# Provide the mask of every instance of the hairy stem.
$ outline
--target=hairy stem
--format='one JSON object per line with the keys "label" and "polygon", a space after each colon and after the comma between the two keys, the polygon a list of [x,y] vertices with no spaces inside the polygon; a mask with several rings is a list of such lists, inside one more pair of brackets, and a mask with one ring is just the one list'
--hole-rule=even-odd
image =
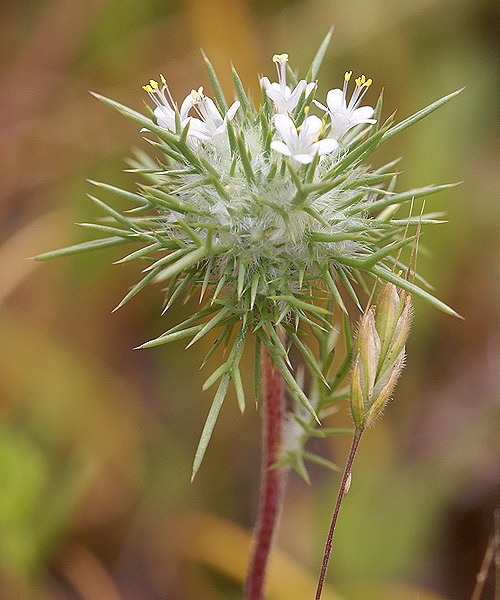
{"label": "hairy stem", "polygon": [[271,468],[280,458],[280,451],[285,413],[285,386],[283,377],[277,367],[273,365],[270,357],[266,349],[262,347],[261,361],[264,389],[262,477],[257,519],[254,532],[254,544],[245,585],[245,600],[262,600],[264,589],[266,570],[282,501],[285,486],[287,467]]}
{"label": "hairy stem", "polygon": [[321,569],[319,577],[315,600],[320,600],[324,584],[329,560],[331,552],[333,536],[342,500],[347,491],[347,486],[350,481],[351,470],[353,461],[364,429],[356,428],[347,462],[338,495],[325,547]]}

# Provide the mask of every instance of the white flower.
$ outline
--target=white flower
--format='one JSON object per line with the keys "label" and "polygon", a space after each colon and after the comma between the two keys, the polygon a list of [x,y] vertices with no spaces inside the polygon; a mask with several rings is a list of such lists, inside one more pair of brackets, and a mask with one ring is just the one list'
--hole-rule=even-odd
{"label": "white flower", "polygon": [[192,90],[190,97],[191,106],[193,107],[201,118],[200,119],[191,117],[188,135],[196,138],[202,141],[213,141],[227,130],[227,122],[233,119],[240,105],[239,101],[234,102],[229,108],[223,119],[213,100],[207,97],[203,93],[203,86],[197,90]]}
{"label": "white flower", "polygon": [[346,100],[347,87],[353,71],[345,73],[343,89],[334,89],[329,91],[327,95],[327,108],[318,102],[314,101],[316,105],[329,113],[331,120],[331,128],[330,135],[334,138],[338,139],[344,135],[348,130],[357,125],[365,123],[373,123],[376,121],[371,118],[375,110],[371,106],[358,107],[361,100],[372,82],[371,79],[366,80],[364,75],[355,80],[356,86],[348,104]]}
{"label": "white flower", "polygon": [[317,85],[313,82],[307,84],[305,80],[301,80],[297,85],[293,91],[286,84],[286,65],[288,61],[288,54],[273,55],[273,61],[276,65],[278,76],[278,82],[271,83],[267,77],[262,77],[260,80],[261,87],[265,90],[267,96],[273,101],[275,108],[278,113],[290,113],[297,105],[304,89],[306,99]]}
{"label": "white flower", "polygon": [[[159,126],[170,130],[175,131],[175,116],[177,107],[173,100],[163,75],[160,74],[162,85],[161,89],[157,81],[151,80],[149,84],[142,87],[149,95],[156,105],[154,112],[156,118]],[[192,106],[191,95],[190,93],[184,100],[179,112],[181,128],[185,127],[189,121],[188,113]],[[165,93],[165,91],[168,95],[168,99]]]}
{"label": "white flower", "polygon": [[274,116],[274,122],[276,129],[283,141],[272,141],[270,145],[272,149],[303,164],[308,164],[312,162],[316,154],[323,155],[335,151],[338,147],[338,142],[331,138],[321,140],[317,140],[324,127],[322,120],[315,116],[307,116],[300,127],[296,128],[294,123],[288,115],[279,114]]}

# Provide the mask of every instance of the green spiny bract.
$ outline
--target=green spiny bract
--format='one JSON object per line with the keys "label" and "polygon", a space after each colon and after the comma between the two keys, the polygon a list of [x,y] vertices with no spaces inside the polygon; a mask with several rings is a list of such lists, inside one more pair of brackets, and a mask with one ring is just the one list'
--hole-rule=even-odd
{"label": "green spiny bract", "polygon": [[[328,43],[329,35],[316,55],[306,80],[295,82],[293,92],[286,84],[287,55],[275,55],[280,83],[261,78],[263,104],[256,106],[247,98],[235,69],[233,75],[238,100],[229,109],[212,66],[205,58],[217,104],[204,95],[202,87],[188,95],[179,112],[164,81],[144,86],[157,107],[146,117],[112,100],[95,95],[159,139],[149,141],[165,157],[158,163],[143,154],[134,162],[134,171],[142,173],[146,181],[135,194],[106,184],[95,184],[137,205],[125,216],[94,197],[112,223],[88,225],[106,237],[42,255],[41,259],[126,243],[141,245],[121,261],[139,258],[148,262],[143,277],[122,300],[120,307],[150,282],[167,281],[166,310],[179,297],[197,290],[201,298],[198,312],[140,347],[150,347],[188,337],[193,343],[216,328],[220,333],[207,358],[222,344],[231,346],[227,358],[205,382],[205,389],[221,379],[195,458],[194,473],[198,469],[230,382],[234,384],[241,410],[246,405],[239,366],[246,340],[251,333],[262,343],[283,375],[297,407],[296,419],[305,430],[297,449],[314,430],[314,422],[330,402],[343,395],[337,390],[350,366],[349,355],[335,378],[330,380],[332,316],[346,311],[341,291],[347,292],[359,306],[355,288],[368,277],[393,283],[450,314],[452,310],[416,284],[395,275],[392,264],[398,251],[415,239],[405,234],[408,226],[438,221],[439,214],[397,219],[398,209],[418,197],[425,196],[450,186],[432,186],[395,193],[396,174],[390,172],[396,161],[375,170],[366,165],[366,158],[384,142],[452,99],[452,93],[396,125],[391,118],[381,122],[382,95],[375,108],[357,106],[372,81],[359,78],[349,106],[345,95],[351,73],[346,73],[343,90],[331,90],[327,97],[328,106],[324,119],[309,115],[316,87],[315,78]],[[290,344],[297,347],[316,382],[316,393],[306,395],[289,365],[288,352]],[[318,337],[321,353],[317,358],[304,343],[303,332],[309,329]],[[200,118],[188,115],[195,110]]]}

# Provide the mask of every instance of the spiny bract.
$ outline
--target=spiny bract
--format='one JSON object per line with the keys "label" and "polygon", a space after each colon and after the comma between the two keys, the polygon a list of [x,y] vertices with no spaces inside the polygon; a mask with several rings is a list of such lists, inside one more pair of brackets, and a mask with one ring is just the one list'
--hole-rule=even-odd
{"label": "spiny bract", "polygon": [[[322,360],[317,359],[302,341],[303,329],[311,328],[316,335],[332,332],[332,313],[346,312],[340,289],[346,291],[359,306],[355,288],[367,276],[393,283],[447,312],[454,312],[417,285],[395,275],[393,265],[398,250],[415,239],[405,234],[408,226],[437,221],[438,215],[396,218],[399,208],[413,199],[439,191],[449,186],[432,186],[395,193],[396,174],[390,171],[396,161],[374,170],[363,163],[377,147],[453,98],[452,93],[396,125],[391,118],[381,122],[382,95],[374,108],[359,105],[372,81],[362,76],[356,79],[353,95],[348,99],[351,72],[345,74],[343,86],[326,94],[326,107],[312,98],[317,90],[316,76],[331,35],[323,41],[305,80],[297,81],[284,54],[274,56],[279,80],[272,84],[266,76],[260,79],[263,101],[258,107],[247,97],[236,71],[232,71],[237,99],[229,108],[210,62],[204,57],[215,94],[215,102],[206,96],[201,87],[189,93],[178,110],[162,75],[160,84],[153,80],[144,88],[156,105],[147,117],[109,99],[97,96],[160,140],[149,140],[165,157],[163,164],[142,155],[133,166],[149,181],[134,194],[102,183],[95,184],[138,205],[126,216],[93,197],[115,224],[92,226],[107,237],[40,256],[46,258],[129,242],[142,244],[121,262],[139,258],[149,261],[143,279],[123,298],[120,307],[150,282],[168,281],[166,309],[179,297],[197,288],[200,294],[200,309],[191,317],[141,347],[149,347],[188,337],[193,343],[215,328],[222,329],[209,355],[222,343],[231,345],[227,359],[207,380],[205,388],[221,379],[195,460],[195,472],[203,455],[220,408],[232,379],[241,409],[245,400],[238,366],[249,333],[256,334],[284,376],[292,395],[315,419],[321,407],[304,393],[289,366],[285,337],[301,352],[312,373],[320,377],[329,393],[335,394]],[[310,114],[310,110],[321,111],[320,116]]]}

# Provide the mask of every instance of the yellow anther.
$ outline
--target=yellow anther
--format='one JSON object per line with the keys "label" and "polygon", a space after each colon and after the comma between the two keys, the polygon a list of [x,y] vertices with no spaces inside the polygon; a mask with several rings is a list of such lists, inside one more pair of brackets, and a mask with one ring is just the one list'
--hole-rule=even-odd
{"label": "yellow anther", "polygon": [[372,84],[372,79],[369,79],[365,82],[365,86],[368,87]]}
{"label": "yellow anther", "polygon": [[288,54],[284,53],[279,55],[277,54],[273,55],[272,60],[276,63],[284,64],[288,62]]}
{"label": "yellow anther", "polygon": [[151,86],[149,85],[146,85],[142,86],[142,88],[143,89],[147,92],[149,93],[153,93],[153,90]]}
{"label": "yellow anther", "polygon": [[150,85],[153,90],[157,90],[159,88],[159,84],[154,80],[150,80]]}
{"label": "yellow anther", "polygon": [[352,75],[352,71],[347,71],[349,72],[345,72],[344,78],[347,83],[350,79]]}
{"label": "yellow anther", "polygon": [[307,115],[310,109],[310,107],[309,106],[305,106],[303,110],[304,114]]}
{"label": "yellow anther", "polygon": [[166,86],[166,81],[165,77],[161,74],[160,73],[160,78],[163,85]]}

